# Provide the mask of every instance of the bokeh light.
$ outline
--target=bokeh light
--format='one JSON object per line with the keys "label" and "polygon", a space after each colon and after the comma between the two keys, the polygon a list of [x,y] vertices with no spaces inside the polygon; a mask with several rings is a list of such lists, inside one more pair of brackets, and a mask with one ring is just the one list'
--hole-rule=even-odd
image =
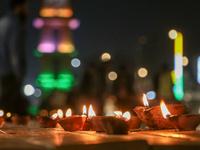
{"label": "bokeh light", "polygon": [[42,93],[43,92],[39,89],[35,89],[34,96],[36,97],[40,97]]}
{"label": "bokeh light", "polygon": [[71,30],[75,30],[75,29],[79,28],[80,24],[80,21],[77,19],[71,19],[68,24],[68,25]]}
{"label": "bokeh light", "polygon": [[146,93],[146,97],[147,95],[148,100],[152,100],[156,98],[156,92],[154,91],[150,91]]}
{"label": "bokeh light", "polygon": [[139,39],[139,43],[142,44],[146,44],[147,43],[147,39],[146,36],[140,36]]}
{"label": "bokeh light", "polygon": [[143,68],[140,68],[138,71],[138,73],[139,77],[143,78],[147,76],[148,72],[147,69]]}
{"label": "bokeh light", "polygon": [[30,96],[30,95],[34,94],[35,90],[33,86],[29,84],[27,85],[25,85],[24,88],[24,93],[26,96]]}
{"label": "bokeh light", "polygon": [[117,73],[113,71],[111,71],[108,75],[108,79],[112,81],[116,80],[117,78]]}
{"label": "bokeh light", "polygon": [[62,17],[67,18],[72,17],[73,13],[73,11],[71,9],[67,8],[61,8],[57,10],[57,15],[58,17]]}
{"label": "bokeh light", "polygon": [[35,28],[39,28],[38,29],[43,27],[44,23],[43,19],[39,18],[37,18],[33,20],[33,25]]}
{"label": "bokeh light", "polygon": [[108,61],[111,59],[111,55],[108,53],[103,53],[101,56],[100,60],[103,62],[107,62]]}
{"label": "bokeh light", "polygon": [[76,68],[80,66],[81,64],[80,60],[77,58],[75,58],[71,60],[71,65]]}
{"label": "bokeh light", "polygon": [[168,34],[170,39],[174,40],[178,35],[176,30],[172,29],[173,30],[170,30]]}
{"label": "bokeh light", "polygon": [[53,53],[55,50],[55,45],[53,43],[47,42],[45,42],[38,45],[38,51],[42,53]]}
{"label": "bokeh light", "polygon": [[58,46],[58,52],[63,53],[72,53],[75,49],[73,45],[72,44],[64,43],[60,43]]}
{"label": "bokeh light", "polygon": [[4,114],[3,110],[0,110],[0,116],[3,116]]}
{"label": "bokeh light", "polygon": [[185,56],[183,56],[182,59],[183,60],[182,64],[183,66],[187,66],[189,62],[188,58]]}

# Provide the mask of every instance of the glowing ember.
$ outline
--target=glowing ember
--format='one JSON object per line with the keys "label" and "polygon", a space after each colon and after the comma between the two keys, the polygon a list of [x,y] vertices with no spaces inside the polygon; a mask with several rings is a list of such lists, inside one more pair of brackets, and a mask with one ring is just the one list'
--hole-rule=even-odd
{"label": "glowing ember", "polygon": [[66,112],[66,117],[68,117],[72,116],[72,110],[70,109],[69,108]]}
{"label": "glowing ember", "polygon": [[86,115],[87,114],[86,110],[86,106],[84,104],[83,109],[83,115]]}
{"label": "glowing ember", "polygon": [[114,113],[116,116],[116,118],[121,118],[122,116],[122,112],[120,111],[114,111]]}
{"label": "glowing ember", "polygon": [[145,107],[149,107],[149,102],[148,104],[147,98],[145,94],[143,94],[143,102]]}
{"label": "glowing ember", "polygon": [[58,116],[58,114],[56,113],[51,116],[51,117],[54,121]]}
{"label": "glowing ember", "polygon": [[7,118],[11,117],[11,113],[9,111],[6,115]]}
{"label": "glowing ember", "polygon": [[3,110],[0,110],[0,116],[1,118],[4,114]]}
{"label": "glowing ember", "polygon": [[126,121],[130,120],[131,117],[130,112],[126,111],[122,116],[122,118]]}
{"label": "glowing ember", "polygon": [[162,114],[165,119],[168,119],[169,116],[171,116],[171,114],[168,110],[163,100],[162,99],[160,105]]}
{"label": "glowing ember", "polygon": [[89,119],[90,118],[94,116],[96,116],[96,115],[92,107],[92,105],[90,105],[89,107],[88,114]]}
{"label": "glowing ember", "polygon": [[57,112],[59,118],[63,118],[63,111],[60,109],[58,109]]}

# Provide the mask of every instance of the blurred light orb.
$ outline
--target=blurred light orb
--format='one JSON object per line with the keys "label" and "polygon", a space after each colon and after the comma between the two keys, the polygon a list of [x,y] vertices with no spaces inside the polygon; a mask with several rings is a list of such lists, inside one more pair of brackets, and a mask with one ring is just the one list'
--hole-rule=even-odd
{"label": "blurred light orb", "polygon": [[111,71],[108,75],[108,79],[112,81],[116,80],[117,78],[117,73],[113,71]]}
{"label": "blurred light orb", "polygon": [[7,118],[11,117],[11,113],[9,112],[7,112],[6,115]]}
{"label": "blurred light orb", "polygon": [[168,34],[170,39],[174,40],[174,38],[175,40],[178,35],[177,31],[173,29],[171,30],[170,30]]}
{"label": "blurred light orb", "polygon": [[68,24],[68,25],[71,30],[75,30],[75,29],[79,28],[80,24],[80,21],[77,19],[71,19]]}
{"label": "blurred light orb", "polygon": [[4,114],[3,110],[0,110],[0,116],[2,117]]}
{"label": "blurred light orb", "polygon": [[41,18],[37,18],[33,20],[33,26],[38,29],[43,27],[44,23],[44,22]]}
{"label": "blurred light orb", "polygon": [[139,39],[139,43],[142,44],[146,44],[147,43],[147,39],[146,36],[140,36]]}
{"label": "blurred light orb", "polygon": [[185,93],[184,96],[184,101],[186,102],[190,102],[192,99],[192,94],[190,93]]}
{"label": "blurred light orb", "polygon": [[103,62],[106,62],[110,60],[111,59],[111,55],[108,53],[104,53],[101,55],[101,59],[99,59]]}
{"label": "blurred light orb", "polygon": [[76,68],[80,66],[81,64],[80,60],[77,58],[75,58],[71,60],[71,65]]}
{"label": "blurred light orb", "polygon": [[147,69],[143,68],[140,68],[138,71],[138,73],[139,77],[143,78],[147,76],[148,72]]}
{"label": "blurred light orb", "polygon": [[34,96],[36,97],[40,97],[42,93],[40,89],[35,89]]}
{"label": "blurred light orb", "polygon": [[33,86],[29,84],[27,85],[25,85],[24,88],[24,93],[26,96],[30,96],[30,95],[34,94],[35,90]]}
{"label": "blurred light orb", "polygon": [[185,56],[183,56],[182,60],[183,59],[182,65],[184,66],[187,66],[189,62],[188,58]]}
{"label": "blurred light orb", "polygon": [[155,99],[156,95],[156,92],[154,91],[150,91],[146,93],[146,95],[148,99],[148,100],[152,100]]}

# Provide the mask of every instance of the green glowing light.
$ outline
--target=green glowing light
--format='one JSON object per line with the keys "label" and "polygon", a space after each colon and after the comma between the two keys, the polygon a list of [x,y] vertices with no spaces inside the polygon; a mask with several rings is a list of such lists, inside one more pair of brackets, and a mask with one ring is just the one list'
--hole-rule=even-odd
{"label": "green glowing light", "polygon": [[34,56],[37,57],[42,57],[43,55],[43,53],[39,52],[36,48],[34,51]]}
{"label": "green glowing light", "polygon": [[67,72],[62,73],[58,74],[58,78],[56,80],[54,74],[52,73],[43,73],[39,75],[37,79],[36,84],[37,85],[47,90],[48,89],[50,90],[56,88],[60,90],[65,90],[69,91],[71,88],[73,84],[74,80],[74,76],[71,74]]}
{"label": "green glowing light", "polygon": [[30,106],[29,109],[28,109],[30,114],[33,115],[37,115],[39,111],[39,108],[35,106]]}

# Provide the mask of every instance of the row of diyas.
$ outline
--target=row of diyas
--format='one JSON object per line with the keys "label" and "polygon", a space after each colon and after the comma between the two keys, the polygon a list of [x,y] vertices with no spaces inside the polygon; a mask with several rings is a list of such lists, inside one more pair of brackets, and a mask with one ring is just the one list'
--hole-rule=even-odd
{"label": "row of diyas", "polygon": [[65,131],[69,131],[88,130],[94,130],[97,132],[105,132],[108,134],[127,134],[130,128],[132,129],[135,128],[139,128],[141,124],[141,120],[136,116],[131,116],[129,112],[125,112],[122,116],[122,112],[118,111],[114,112],[116,115],[116,117],[112,116],[96,116],[96,115],[92,107],[92,105],[90,105],[88,112],[88,118],[86,115],[86,108],[84,104],[83,109],[83,114],[81,115],[72,115],[72,113],[71,109],[67,109],[66,114],[64,118],[63,115],[62,111],[58,110],[57,113],[54,114],[50,117],[43,116],[45,117],[39,116],[37,118],[41,127],[49,128],[53,128],[56,127],[57,121]]}
{"label": "row of diyas", "polygon": [[144,107],[140,106],[135,107],[134,110],[140,119],[151,129],[173,129],[175,128],[179,130],[196,130],[196,128],[200,123],[200,114],[183,114],[184,112],[187,108],[185,105],[179,104],[169,104],[165,105],[164,100],[161,100],[160,105],[158,106],[149,107],[149,105],[145,93],[143,96]]}
{"label": "row of diyas", "polygon": [[8,121],[9,123],[11,120],[14,124],[19,125],[27,125],[30,119],[30,116],[19,116],[16,114],[12,114],[9,112],[6,113],[4,117],[4,111],[2,110],[0,110],[0,126],[2,126],[2,124],[4,121]]}

